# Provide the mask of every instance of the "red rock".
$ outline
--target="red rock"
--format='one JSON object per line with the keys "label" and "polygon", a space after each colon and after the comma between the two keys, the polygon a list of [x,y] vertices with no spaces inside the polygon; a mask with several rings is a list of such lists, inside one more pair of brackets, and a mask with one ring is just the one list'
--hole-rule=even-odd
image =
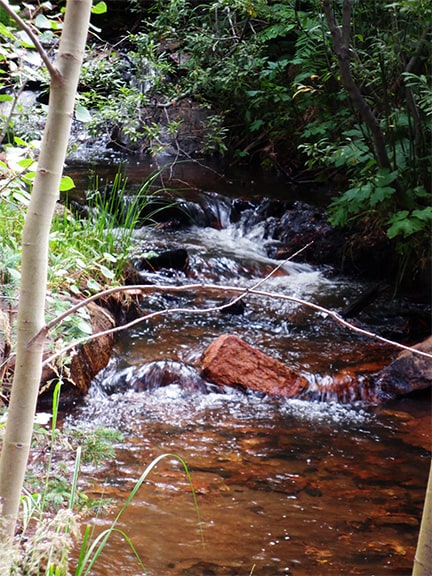
{"label": "red rock", "polygon": [[[355,368],[345,369],[329,377],[308,380],[296,371],[277,360],[270,357],[233,335],[222,335],[210,345],[203,354],[201,376],[205,379],[218,385],[237,386],[266,394],[283,397],[295,397],[307,400],[334,401],[345,403],[360,401],[375,404],[432,386],[432,359],[407,351],[402,352],[391,364],[375,374],[361,374]],[[414,347],[432,354],[432,336],[429,339]]]}
{"label": "red rock", "polygon": [[238,386],[267,394],[286,397],[293,397],[300,396],[302,391],[306,389],[308,385],[307,380],[278,360],[268,356],[234,335],[222,335],[209,346],[204,353],[202,360],[202,367],[201,374],[204,379],[219,385]]}

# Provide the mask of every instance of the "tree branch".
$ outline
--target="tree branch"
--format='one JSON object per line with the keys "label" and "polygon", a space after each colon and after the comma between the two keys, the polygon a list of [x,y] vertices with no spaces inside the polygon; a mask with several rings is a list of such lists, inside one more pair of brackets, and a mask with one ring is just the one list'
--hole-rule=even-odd
{"label": "tree branch", "polygon": [[[336,312],[310,302],[291,296],[264,291],[253,288],[245,288],[207,284],[189,284],[178,286],[154,285],[139,285],[118,287],[112,288],[84,300],[71,308],[59,317],[49,323],[49,328],[59,322],[59,318],[63,319],[77,310],[102,297],[121,292],[137,294],[142,294],[150,292],[182,292],[186,291],[213,292],[228,294],[239,294],[238,300],[248,295],[253,295],[293,302],[329,316],[335,321],[352,331],[395,347],[399,349],[406,350],[418,355],[432,359],[432,354],[410,347],[388,339],[354,325],[344,319]],[[44,360],[43,365],[48,365],[62,355],[80,345],[109,334],[117,333],[137,325],[144,321],[174,313],[180,313],[198,315],[220,311],[231,306],[233,301],[221,305],[202,308],[171,308],[149,313],[126,324],[95,334],[86,336],[67,346]]]}
{"label": "tree branch", "polygon": [[38,37],[33,31],[31,27],[27,24],[22,19],[9,5],[5,0],[0,0],[0,6],[16,21],[18,25],[29,37],[33,43],[36,49],[40,55],[42,60],[46,66],[52,79],[53,80],[60,81],[62,77],[60,72],[53,64],[50,60],[47,53],[39,41]]}
{"label": "tree branch", "polygon": [[388,156],[383,132],[377,119],[361,92],[353,77],[350,66],[350,22],[352,14],[352,0],[344,0],[343,5],[343,21],[342,32],[336,21],[334,12],[329,0],[322,0],[322,4],[332,38],[334,52],[337,58],[342,83],[353,105],[360,115],[363,121],[372,134],[374,143],[375,155],[379,166],[385,168],[391,169],[391,164]]}

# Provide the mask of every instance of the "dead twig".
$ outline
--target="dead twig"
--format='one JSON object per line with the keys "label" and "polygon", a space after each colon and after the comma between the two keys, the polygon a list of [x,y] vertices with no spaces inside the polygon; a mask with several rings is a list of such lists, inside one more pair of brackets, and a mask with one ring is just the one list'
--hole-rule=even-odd
{"label": "dead twig", "polygon": [[[238,287],[209,284],[188,284],[179,286],[153,285],[139,285],[113,288],[93,296],[81,302],[45,326],[43,330],[47,332],[50,328],[80,308],[101,297],[120,292],[130,292],[136,294],[160,292],[183,292],[187,291],[202,292],[214,292],[226,294],[238,293],[239,295],[236,301],[248,295],[253,295],[288,301],[310,308],[331,318],[348,329],[362,335],[382,342],[402,350],[406,350],[420,356],[432,359],[432,354],[401,344],[354,325],[342,318],[338,313],[308,301],[291,296],[260,290],[256,288],[247,289]],[[199,315],[219,311],[232,306],[233,300],[221,305],[201,308],[169,308],[149,313],[126,324],[96,334],[85,336],[52,355],[44,361],[44,365],[54,361],[60,356],[80,345],[109,334],[117,333],[135,326],[145,321],[170,314],[177,313]]]}

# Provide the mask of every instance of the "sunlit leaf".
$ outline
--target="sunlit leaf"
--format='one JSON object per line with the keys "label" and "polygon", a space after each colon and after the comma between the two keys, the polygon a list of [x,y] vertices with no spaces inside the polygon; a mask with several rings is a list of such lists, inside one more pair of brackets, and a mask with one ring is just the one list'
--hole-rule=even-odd
{"label": "sunlit leaf", "polygon": [[34,171],[28,171],[30,172],[26,172],[25,174],[21,176],[24,181],[30,184],[32,183],[36,175],[36,172]]}
{"label": "sunlit leaf", "polygon": [[83,319],[79,318],[76,322],[76,326],[79,330],[85,334],[89,335],[92,334],[93,330],[91,324],[87,321]]}
{"label": "sunlit leaf", "polygon": [[75,116],[77,120],[84,123],[89,122],[90,122],[92,118],[90,113],[89,112],[85,107],[80,104],[77,104],[75,110]]}
{"label": "sunlit leaf", "polygon": [[117,258],[113,255],[107,252],[104,252],[103,255],[105,259],[113,263],[115,263],[117,262]]}
{"label": "sunlit leaf", "polygon": [[31,49],[35,48],[33,41],[31,39],[26,32],[22,31],[18,31],[15,35],[15,38],[23,48],[27,48]]}
{"label": "sunlit leaf", "polygon": [[60,191],[64,192],[73,189],[75,186],[74,182],[72,178],[68,176],[63,176],[60,183]]}
{"label": "sunlit leaf", "polygon": [[8,38],[13,40],[16,38],[15,37],[12,31],[6,26],[1,21],[0,23],[0,35],[6,38]]}
{"label": "sunlit leaf", "polygon": [[102,289],[101,288],[100,284],[95,280],[90,278],[87,282],[87,289],[97,292]]}
{"label": "sunlit leaf", "polygon": [[28,168],[33,165],[34,161],[34,160],[30,158],[26,158],[21,160],[16,163],[21,167],[25,169],[26,168]]}
{"label": "sunlit leaf", "polygon": [[107,12],[107,5],[105,1],[100,1],[92,7],[92,13],[95,14],[102,14]]}
{"label": "sunlit leaf", "polygon": [[27,142],[21,138],[17,136],[14,136],[14,143],[19,146],[27,146]]}
{"label": "sunlit leaf", "polygon": [[51,29],[51,21],[43,14],[41,13],[36,16],[34,23],[37,28],[44,29]]}
{"label": "sunlit leaf", "polygon": [[110,280],[114,279],[114,275],[113,271],[109,270],[106,266],[102,265],[99,266],[101,272],[106,279]]}

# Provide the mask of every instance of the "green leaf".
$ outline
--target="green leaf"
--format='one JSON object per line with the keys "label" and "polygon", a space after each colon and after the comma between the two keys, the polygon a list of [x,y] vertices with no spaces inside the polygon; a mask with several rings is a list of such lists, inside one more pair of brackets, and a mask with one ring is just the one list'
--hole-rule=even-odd
{"label": "green leaf", "polygon": [[115,275],[114,276],[114,272],[110,270],[105,266],[104,265],[100,265],[99,268],[104,277],[109,280],[113,280]]}
{"label": "green leaf", "polygon": [[377,204],[391,197],[396,191],[393,187],[387,186],[380,186],[375,188],[375,189],[371,195],[369,200],[370,206],[374,207]]}
{"label": "green leaf", "polygon": [[432,220],[432,206],[428,206],[427,208],[414,210],[412,213],[412,216],[422,221],[427,222]]}
{"label": "green leaf", "polygon": [[413,189],[413,194],[418,198],[428,198],[430,197],[430,193],[426,191],[424,187],[422,186],[418,186]]}
{"label": "green leaf", "polygon": [[63,176],[60,183],[60,191],[63,192],[73,189],[75,186],[74,182],[72,178],[68,176]]}
{"label": "green leaf", "polygon": [[250,125],[250,129],[253,133],[253,131],[257,131],[266,123],[261,119],[257,119]]}
{"label": "green leaf", "polygon": [[105,1],[100,1],[92,7],[92,13],[95,14],[103,14],[107,12],[107,5]]}
{"label": "green leaf", "polygon": [[97,292],[101,290],[101,286],[100,285],[97,281],[91,278],[87,281],[87,288],[92,291]]}
{"label": "green leaf", "polygon": [[30,49],[34,49],[35,47],[33,42],[26,32],[22,31],[18,31],[15,35],[15,40],[19,43],[21,47]]}
{"label": "green leaf", "polygon": [[103,255],[105,259],[106,260],[112,263],[116,263],[117,261],[117,257],[107,252],[104,252]]}
{"label": "green leaf", "polygon": [[70,284],[72,285],[69,285],[69,289],[72,293],[77,295],[81,295],[81,291],[79,287],[74,284]]}
{"label": "green leaf", "polygon": [[150,259],[158,257],[158,253],[155,251],[153,249],[142,254],[142,257],[145,259]]}
{"label": "green leaf", "polygon": [[390,226],[387,231],[387,236],[392,239],[398,236],[408,237],[415,233],[420,231],[425,228],[425,222],[412,215],[410,216],[408,211],[404,210],[396,213],[389,220]]}
{"label": "green leaf", "polygon": [[93,331],[91,324],[87,321],[79,317],[76,321],[76,327],[82,332],[87,335],[92,335]]}
{"label": "green leaf", "polygon": [[14,136],[14,143],[18,145],[18,146],[22,146],[26,147],[28,144],[21,138],[17,136]]}
{"label": "green leaf", "polygon": [[36,176],[36,172],[34,171],[30,171],[23,174],[22,173],[21,178],[26,182],[30,184],[33,182]]}
{"label": "green leaf", "polygon": [[36,17],[34,23],[37,28],[42,29],[51,29],[51,22],[45,15],[40,13]]}
{"label": "green leaf", "polygon": [[29,158],[25,158],[27,159],[23,159],[17,162],[18,165],[23,168],[28,168],[34,164],[34,160]]}
{"label": "green leaf", "polygon": [[75,114],[76,120],[77,120],[84,123],[90,122],[92,119],[90,112],[83,105],[79,104],[77,104],[75,108]]}
{"label": "green leaf", "polygon": [[15,35],[14,34],[10,29],[9,27],[5,26],[6,25],[0,22],[0,35],[6,38],[12,39],[13,40],[15,39]]}
{"label": "green leaf", "polygon": [[396,178],[398,176],[398,172],[396,171],[392,172],[386,168],[379,168],[377,172],[376,178],[375,182],[377,187],[385,187],[392,183]]}

